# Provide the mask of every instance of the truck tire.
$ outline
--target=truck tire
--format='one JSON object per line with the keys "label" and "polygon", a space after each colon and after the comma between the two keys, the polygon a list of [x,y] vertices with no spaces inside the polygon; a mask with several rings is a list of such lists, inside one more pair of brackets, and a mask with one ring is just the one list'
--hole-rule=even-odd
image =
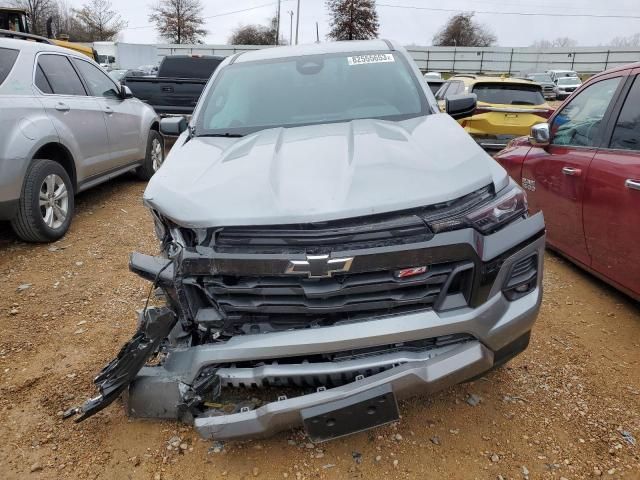
{"label": "truck tire", "polygon": [[136,174],[140,180],[148,181],[159,168],[164,160],[164,142],[160,133],[154,130],[150,130],[147,144],[146,155],[143,164],[136,169]]}
{"label": "truck tire", "polygon": [[26,175],[21,196],[19,200],[18,211],[11,223],[14,232],[23,240],[29,242],[48,242],[57,240],[65,235],[69,228],[74,211],[74,195],[73,186],[67,172],[59,163],[45,159],[38,159],[33,162]]}

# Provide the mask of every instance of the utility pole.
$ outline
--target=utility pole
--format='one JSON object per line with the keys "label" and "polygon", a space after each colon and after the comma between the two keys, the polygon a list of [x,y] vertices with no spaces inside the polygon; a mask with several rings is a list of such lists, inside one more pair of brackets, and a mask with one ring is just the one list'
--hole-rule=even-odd
{"label": "utility pole", "polygon": [[293,45],[293,18],[294,12],[291,10],[287,12],[290,16],[290,39],[289,44],[292,45]]}
{"label": "utility pole", "polygon": [[319,38],[319,30],[318,23],[316,20],[316,43],[320,43]]}
{"label": "utility pole", "polygon": [[276,31],[275,46],[279,45],[280,29],[280,22],[281,4],[281,0],[278,0],[277,12],[276,27]]}
{"label": "utility pole", "polygon": [[300,0],[297,0],[297,4],[296,25],[295,44],[297,45],[298,44],[299,34],[299,30],[300,10]]}

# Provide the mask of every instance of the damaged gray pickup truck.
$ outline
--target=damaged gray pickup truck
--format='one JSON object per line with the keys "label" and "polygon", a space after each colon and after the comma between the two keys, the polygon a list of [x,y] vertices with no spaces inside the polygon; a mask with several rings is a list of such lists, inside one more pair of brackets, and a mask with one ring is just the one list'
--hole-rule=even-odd
{"label": "damaged gray pickup truck", "polygon": [[144,308],[137,333],[95,380],[100,395],[66,413],[78,421],[95,414],[124,392],[127,413],[134,417],[177,419],[191,423],[203,437],[221,440],[264,436],[301,424],[314,441],[323,441],[398,420],[397,399],[413,394],[430,393],[479,377],[525,350],[542,298],[544,223],[541,213],[529,217],[525,194],[453,119],[475,109],[474,95],[451,97],[444,115],[405,49],[383,40],[263,49],[227,57],[211,78],[188,125],[181,119],[163,119],[160,130],[180,137],[144,193],[144,201],[152,213],[163,253],[157,257],[133,253],[129,268],[150,281],[167,306]]}

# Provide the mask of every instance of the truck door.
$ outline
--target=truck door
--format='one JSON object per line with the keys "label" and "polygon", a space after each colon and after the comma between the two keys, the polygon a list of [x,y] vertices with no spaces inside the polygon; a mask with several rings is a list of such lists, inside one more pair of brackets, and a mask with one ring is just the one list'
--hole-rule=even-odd
{"label": "truck door", "polygon": [[[640,75],[635,75],[619,114],[616,119],[610,139],[607,145],[596,153],[587,177],[584,207],[584,225],[587,245],[592,261],[592,268],[623,287],[640,296],[640,250],[637,243],[640,238]],[[634,73],[640,73],[640,69]]]}
{"label": "truck door", "polygon": [[583,225],[583,203],[585,184],[589,168],[597,150],[612,100],[621,83],[622,78],[619,73],[617,77],[606,78],[590,85],[581,91],[554,116],[551,125],[551,144],[545,148],[532,148],[523,166],[522,181],[532,186],[533,191],[528,194],[530,208],[533,212],[542,210],[545,216],[548,243],[584,265],[590,265],[591,261],[587,247]]}

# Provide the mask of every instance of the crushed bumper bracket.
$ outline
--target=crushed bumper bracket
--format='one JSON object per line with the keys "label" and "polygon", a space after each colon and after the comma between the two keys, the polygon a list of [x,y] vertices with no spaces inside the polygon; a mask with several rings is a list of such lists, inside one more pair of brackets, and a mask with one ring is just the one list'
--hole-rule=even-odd
{"label": "crushed bumper bracket", "polygon": [[133,381],[137,374],[151,356],[157,349],[161,342],[169,333],[176,323],[178,317],[167,307],[158,309],[150,308],[141,314],[140,326],[134,335],[122,348],[116,358],[109,363],[93,380],[99,391],[99,395],[86,401],[83,405],[69,409],[64,413],[63,418],[69,418],[78,415],[74,422],[79,422],[88,418],[111,404],[125,389]]}

